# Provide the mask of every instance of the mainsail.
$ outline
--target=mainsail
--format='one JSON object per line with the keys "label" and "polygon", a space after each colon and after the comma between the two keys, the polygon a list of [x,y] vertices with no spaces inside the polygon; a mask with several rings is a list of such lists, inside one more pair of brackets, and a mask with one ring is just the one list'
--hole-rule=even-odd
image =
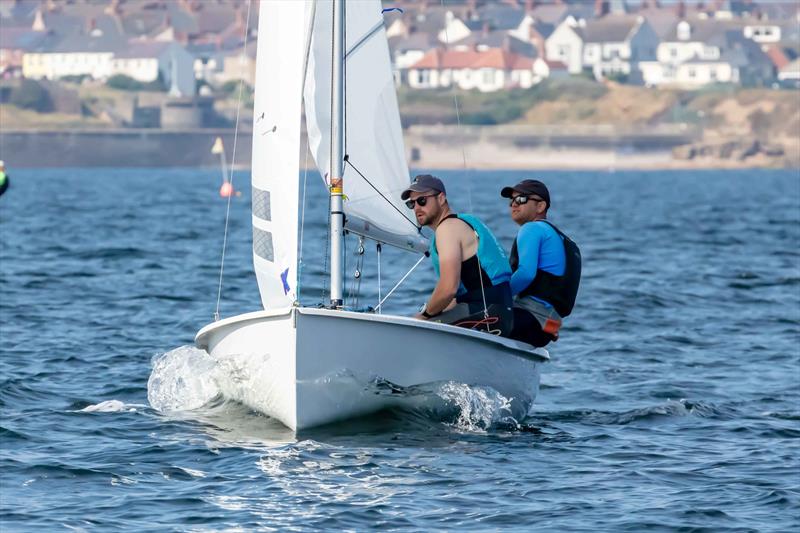
{"label": "mainsail", "polygon": [[[409,184],[409,173],[406,161],[400,120],[381,5],[380,0],[363,0],[347,4],[346,17],[345,103],[345,149],[350,164],[345,165],[344,178],[345,209],[348,229],[406,249],[425,251],[425,239],[420,236],[412,215],[401,202],[400,194]],[[304,96],[309,145],[318,167],[324,176],[329,168],[331,116],[331,55],[333,2],[319,1],[315,9]]]}
{"label": "mainsail", "polygon": [[256,71],[252,155],[252,210],[254,266],[264,309],[290,306],[296,300],[297,272],[297,252],[301,102],[306,29],[306,3],[289,0],[272,0],[260,3]]}

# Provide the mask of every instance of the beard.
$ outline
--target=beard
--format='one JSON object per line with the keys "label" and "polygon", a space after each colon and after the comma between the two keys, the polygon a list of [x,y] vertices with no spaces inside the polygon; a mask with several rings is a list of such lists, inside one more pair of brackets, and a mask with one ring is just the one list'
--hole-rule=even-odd
{"label": "beard", "polygon": [[420,213],[420,216],[417,217],[417,221],[420,226],[427,226],[437,219],[438,213],[438,209],[432,209],[429,211]]}

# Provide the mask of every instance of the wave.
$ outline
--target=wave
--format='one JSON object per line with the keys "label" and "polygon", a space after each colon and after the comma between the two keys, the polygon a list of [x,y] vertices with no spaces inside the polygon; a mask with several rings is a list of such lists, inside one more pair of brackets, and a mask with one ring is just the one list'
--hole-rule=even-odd
{"label": "wave", "polygon": [[148,380],[147,389],[148,401],[153,408],[161,412],[188,411],[202,407],[220,395],[219,379],[223,377],[217,364],[208,353],[191,346],[182,346],[153,358],[153,369]]}
{"label": "wave", "polygon": [[531,417],[531,421],[566,422],[575,422],[602,425],[626,425],[639,422],[656,420],[664,418],[675,418],[693,416],[704,418],[713,418],[730,419],[734,414],[730,407],[724,407],[704,402],[683,399],[676,401],[668,401],[664,403],[620,412],[606,411],[589,409],[543,413],[537,413]]}
{"label": "wave", "polygon": [[137,406],[126,404],[124,402],[117,400],[108,400],[99,403],[87,406],[80,410],[80,412],[98,412],[102,413],[119,412],[137,412]]}

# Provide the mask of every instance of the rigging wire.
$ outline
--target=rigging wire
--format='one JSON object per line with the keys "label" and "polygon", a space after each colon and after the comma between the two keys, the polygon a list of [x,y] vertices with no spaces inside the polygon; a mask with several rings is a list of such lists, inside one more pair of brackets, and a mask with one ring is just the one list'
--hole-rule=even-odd
{"label": "rigging wire", "polygon": [[384,298],[378,301],[376,308],[381,308],[382,305],[391,295],[406,279],[427,256],[423,255],[420,258],[411,268],[397,283],[387,294]]}
{"label": "rigging wire", "polygon": [[373,184],[369,181],[363,173],[351,163],[349,155],[345,155],[344,162],[348,165],[368,184],[394,209],[404,218],[410,223],[411,223],[419,233],[422,229],[407,216],[389,199]]}
{"label": "rigging wire", "polygon": [[[249,32],[250,21],[252,4],[252,0],[248,0],[248,5],[246,21],[244,29],[244,33],[242,53],[240,59],[240,76],[234,136],[231,164],[229,168],[229,183],[233,188],[233,182],[240,117],[244,80],[244,71]],[[214,316],[214,320],[218,321],[220,317],[219,311],[220,307],[225,257],[230,215],[231,199],[233,195],[229,195],[227,201],[224,232],[222,250],[220,264],[220,269],[217,298]]]}
{"label": "rigging wire", "polygon": [[[454,89],[453,95],[455,111],[456,111],[458,131],[462,133],[462,126],[460,116],[460,111],[458,97]],[[471,179],[469,175],[467,175],[468,187],[467,186],[469,207],[470,213],[474,211],[473,205]],[[466,154],[464,146],[464,139],[462,134],[461,139],[461,147],[463,168],[466,174],[467,168]],[[447,29],[447,23],[444,27],[445,36],[446,50],[449,50],[450,45],[450,41]],[[442,8],[445,8],[444,0],[440,0]]]}

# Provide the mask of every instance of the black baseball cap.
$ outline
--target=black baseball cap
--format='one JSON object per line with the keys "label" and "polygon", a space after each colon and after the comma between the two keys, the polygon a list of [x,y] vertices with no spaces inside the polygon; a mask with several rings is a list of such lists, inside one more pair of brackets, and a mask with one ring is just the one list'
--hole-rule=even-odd
{"label": "black baseball cap", "polygon": [[531,179],[527,179],[518,183],[512,187],[508,186],[503,188],[500,193],[502,197],[511,198],[515,192],[519,194],[530,195],[537,195],[545,201],[548,210],[550,206],[550,194],[545,184],[538,180]]}
{"label": "black baseball cap", "polygon": [[417,175],[408,189],[405,190],[401,195],[401,200],[407,200],[412,192],[418,192],[435,191],[446,194],[445,188],[441,180],[429,174],[425,174],[421,175]]}

